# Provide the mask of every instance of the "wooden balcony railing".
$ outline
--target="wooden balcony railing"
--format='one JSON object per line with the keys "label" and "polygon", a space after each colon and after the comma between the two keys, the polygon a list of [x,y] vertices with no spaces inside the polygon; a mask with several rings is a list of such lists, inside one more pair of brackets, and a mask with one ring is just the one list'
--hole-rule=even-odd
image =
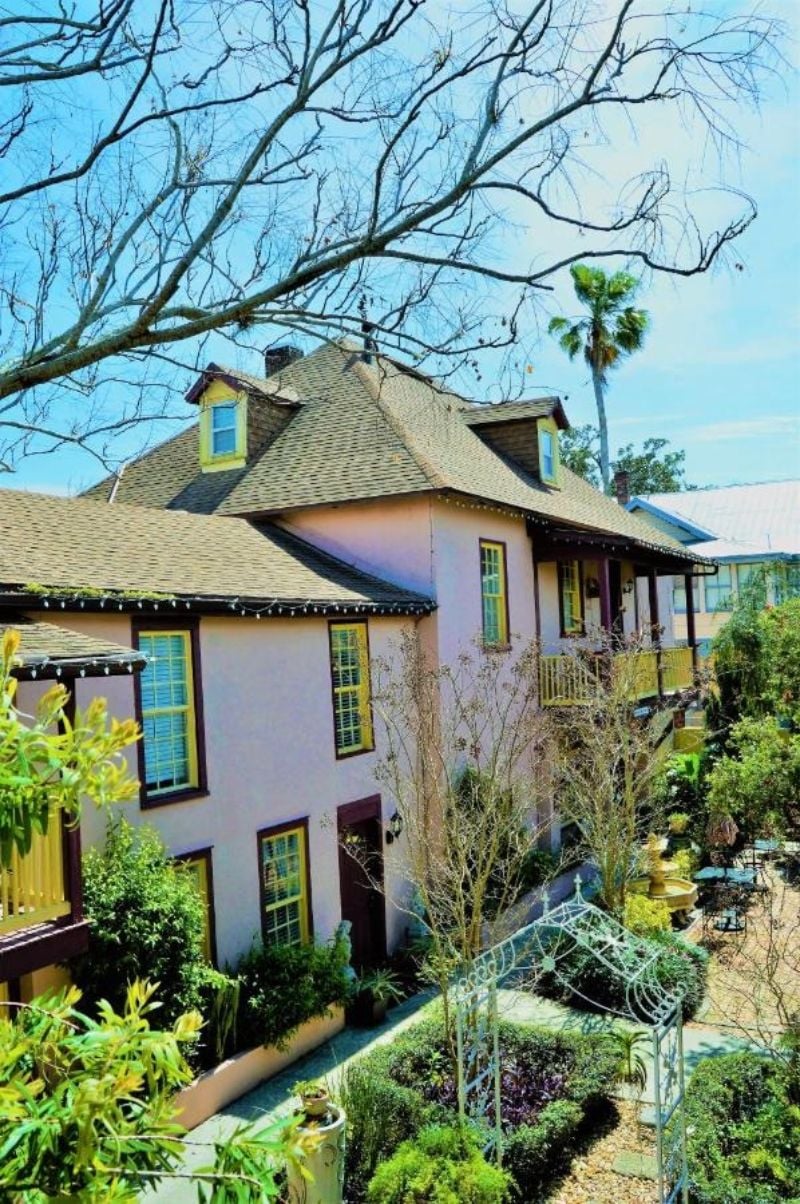
{"label": "wooden balcony railing", "polygon": [[661,649],[663,688],[665,692],[672,692],[692,686],[694,677],[692,659],[692,652],[689,647],[681,648],[680,647]]}
{"label": "wooden balcony railing", "polygon": [[35,835],[29,853],[23,857],[13,853],[11,868],[7,870],[0,869],[0,939],[12,932],[71,914],[71,907],[65,882],[64,865],[64,850],[61,818],[57,815],[51,819],[46,835]]}
{"label": "wooden balcony railing", "polygon": [[[621,675],[630,674],[630,696],[632,701],[659,696],[659,655],[661,659],[662,692],[672,692],[692,686],[693,680],[691,648],[668,648],[659,652],[654,649],[628,653],[616,653],[613,658],[613,671]],[[542,657],[540,664],[540,700],[542,705],[559,706],[585,703],[598,694],[601,658],[580,660],[573,656],[552,655]]]}

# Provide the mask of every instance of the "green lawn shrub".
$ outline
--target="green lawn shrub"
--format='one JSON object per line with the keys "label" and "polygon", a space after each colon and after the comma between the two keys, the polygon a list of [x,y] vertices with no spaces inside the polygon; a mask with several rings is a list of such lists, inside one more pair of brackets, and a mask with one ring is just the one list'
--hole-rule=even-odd
{"label": "green lawn shrub", "polygon": [[668,905],[664,900],[652,899],[646,895],[633,893],[629,891],[626,896],[623,917],[623,924],[630,931],[636,935],[648,937],[655,933],[671,930],[671,917]]}
{"label": "green lawn shrub", "polygon": [[328,1015],[333,1005],[346,1005],[351,993],[351,978],[348,972],[348,950],[343,942],[336,940],[326,945],[317,944],[267,947],[255,945],[240,961],[237,972],[241,982],[238,1028],[238,1044],[241,1049],[260,1045],[285,1047],[300,1025],[311,1019]]}
{"label": "green lawn shrub", "polygon": [[[578,945],[559,959],[559,979],[552,975],[543,975],[537,982],[537,993],[568,1002],[577,1007],[604,1012],[610,1010],[619,1014],[627,1014],[628,1006],[626,994],[630,976],[614,973],[589,950]],[[708,970],[708,955],[706,951],[686,940],[675,932],[653,932],[648,938],[657,953],[654,972],[658,982],[665,992],[681,994],[684,1020],[696,1016],[705,994]],[[649,1016],[636,1014],[636,1018],[647,1021]]]}
{"label": "green lawn shrub", "polygon": [[687,1146],[690,1177],[690,1197],[693,1204],[773,1204],[800,1199],[800,1106],[791,1102],[786,1066],[751,1051],[706,1059],[699,1065],[688,1086],[686,1096]]}
{"label": "green lawn shrub", "polygon": [[502,1204],[510,1198],[511,1182],[508,1174],[488,1162],[481,1152],[479,1136],[465,1127],[452,1126],[433,1126],[422,1129],[415,1138],[402,1143],[391,1158],[379,1166],[368,1188],[367,1197],[369,1204]]}
{"label": "green lawn shrub", "polygon": [[[128,985],[139,979],[162,985],[156,996],[161,1001],[155,1022],[162,1028],[170,1027],[181,1015],[196,1008],[207,1019],[219,992],[230,990],[230,979],[211,968],[203,957],[203,904],[190,873],[170,858],[158,833],[147,827],[137,829],[122,818],[109,825],[104,846],[88,850],[83,859],[84,908],[91,923],[89,951],[70,962],[71,975],[84,996],[80,1007],[95,1016],[99,1001],[106,998],[117,1011],[124,1006]],[[200,1042],[206,1044],[212,1039],[205,1029]]]}
{"label": "green lawn shrub", "polygon": [[[607,1109],[620,1056],[607,1036],[555,1033],[522,1024],[502,1023],[500,1029],[502,1118],[506,1145],[505,1167],[514,1181],[521,1200],[539,1199],[547,1183],[570,1159],[599,1116]],[[350,1090],[348,1158],[348,1191],[355,1175],[363,1183],[364,1172],[390,1156],[400,1142],[414,1137],[422,1124],[454,1119],[457,1113],[457,1091],[441,1024],[425,1020],[358,1062],[357,1103],[353,1110],[351,1082],[345,1083],[345,1097]],[[364,1199],[355,1192],[352,1200]],[[486,1123],[494,1123],[490,1113]]]}

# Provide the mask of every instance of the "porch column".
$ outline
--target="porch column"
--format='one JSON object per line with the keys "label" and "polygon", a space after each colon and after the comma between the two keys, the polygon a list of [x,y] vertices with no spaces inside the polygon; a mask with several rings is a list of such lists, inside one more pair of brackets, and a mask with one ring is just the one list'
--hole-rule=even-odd
{"label": "porch column", "polygon": [[603,630],[610,635],[612,631],[613,619],[609,567],[609,557],[603,557],[597,561],[598,570],[600,613],[600,623]]}
{"label": "porch column", "polygon": [[688,573],[684,575],[684,582],[686,601],[687,641],[691,650],[693,682],[696,682],[698,674],[698,656],[696,640],[695,615],[693,593],[693,581],[692,574]]}
{"label": "porch column", "polygon": [[663,666],[661,632],[658,597],[657,574],[655,568],[649,568],[648,573],[648,595],[651,638],[651,644],[656,653],[658,692],[659,698],[663,698],[664,693],[663,686]]}

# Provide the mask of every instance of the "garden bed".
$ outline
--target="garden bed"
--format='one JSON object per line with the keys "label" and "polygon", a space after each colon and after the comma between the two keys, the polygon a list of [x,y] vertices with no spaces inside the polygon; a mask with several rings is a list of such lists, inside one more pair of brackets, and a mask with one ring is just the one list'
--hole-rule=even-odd
{"label": "garden bed", "polygon": [[344,1008],[332,1007],[328,1016],[314,1018],[301,1025],[284,1048],[262,1046],[248,1050],[226,1060],[200,1076],[178,1094],[176,1101],[179,1109],[176,1120],[189,1131],[211,1116],[335,1036],[344,1029]]}
{"label": "garden bed", "polygon": [[[523,1200],[541,1199],[549,1183],[568,1166],[578,1144],[607,1116],[619,1059],[612,1042],[604,1036],[552,1033],[523,1024],[505,1023],[500,1025],[501,1103],[505,1169],[509,1171]],[[348,1192],[353,1204],[365,1198],[366,1189],[376,1166],[390,1157],[401,1141],[413,1139],[428,1123],[451,1124],[457,1115],[457,1091],[442,1026],[433,1020],[415,1025],[391,1044],[363,1057],[346,1078],[342,1097],[351,1125],[348,1153]],[[486,1113],[487,1126],[494,1121],[491,1103]]]}

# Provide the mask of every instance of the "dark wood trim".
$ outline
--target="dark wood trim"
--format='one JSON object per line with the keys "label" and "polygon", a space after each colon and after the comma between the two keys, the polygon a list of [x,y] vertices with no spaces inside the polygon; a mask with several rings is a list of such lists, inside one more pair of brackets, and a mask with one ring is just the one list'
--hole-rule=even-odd
{"label": "dark wood trim", "polygon": [[[81,835],[79,822],[69,825],[62,814],[59,819],[62,825],[63,874],[68,899],[71,906],[70,916],[73,923],[80,923],[83,919],[83,892],[81,858]],[[64,716],[72,726],[75,722],[76,710],[76,681],[73,682],[64,707]]]}
{"label": "dark wood trim", "polygon": [[609,558],[605,556],[597,559],[598,572],[600,607],[600,626],[608,635],[612,634],[613,628],[613,615],[609,566]]}
{"label": "dark wood trim", "polygon": [[[374,715],[372,699],[370,637],[368,620],[362,617],[352,618],[341,617],[334,620],[328,620],[328,663],[330,682],[332,730],[334,753],[337,761],[341,761],[373,752],[375,748]],[[362,625],[365,629],[368,683],[371,741],[370,745],[357,749],[340,751],[337,746],[336,739],[336,699],[333,672],[333,663],[331,629],[336,626],[357,626]]]}
{"label": "dark wood trim", "polygon": [[691,651],[693,679],[697,680],[698,668],[698,652],[696,638],[696,632],[692,574],[688,573],[684,575],[684,583],[686,599],[687,641]]}
{"label": "dark wood trim", "polygon": [[[175,615],[135,616],[131,621],[131,639],[134,648],[139,649],[140,633],[163,630],[185,631],[189,633],[192,662],[192,686],[194,701],[196,752],[198,783],[178,790],[147,795],[144,747],[144,737],[137,741],[136,748],[140,790],[140,807],[144,810],[208,797],[205,731],[203,704],[202,676],[200,640],[200,618]],[[134,698],[135,716],[139,729],[143,731],[140,675],[134,675]]]}
{"label": "dark wood trim", "polygon": [[86,951],[89,943],[89,922],[85,919],[74,925],[68,916],[65,923],[41,924],[28,929],[23,929],[0,942],[0,981],[14,979],[56,963],[66,961]]}
{"label": "dark wood trim", "polygon": [[655,570],[651,568],[647,572],[648,588],[648,601],[650,624],[651,643],[656,652],[658,690],[659,698],[663,698],[664,694],[663,679],[663,665],[661,631],[659,612],[657,575]]}
{"label": "dark wood trim", "polygon": [[216,967],[218,963],[216,935],[216,916],[214,884],[212,846],[207,846],[174,855],[173,860],[183,862],[204,861],[206,866],[209,902],[209,913],[208,917],[209,929],[209,940],[212,964]]}
{"label": "dark wood trim", "polygon": [[[481,628],[483,645],[486,650],[495,651],[508,651],[511,647],[510,609],[508,579],[508,550],[506,541],[489,537],[479,536],[479,556],[478,560],[481,615]],[[486,641],[483,625],[483,580],[481,570],[481,549],[487,545],[494,545],[502,548],[503,589],[505,615],[506,641],[498,643],[490,643]]]}
{"label": "dark wood trim", "polygon": [[264,887],[262,874],[261,843],[263,838],[277,836],[284,832],[299,829],[304,831],[305,848],[306,894],[309,944],[314,940],[314,926],[311,863],[308,816],[306,816],[260,829],[256,834],[260,924],[263,940],[265,940],[264,923],[265,910]]}
{"label": "dark wood trim", "polygon": [[[583,561],[573,559],[556,561],[556,569],[559,617],[559,629],[561,638],[569,638],[585,634],[586,623],[585,610]],[[578,588],[580,612],[579,617],[580,626],[578,630],[568,632],[565,627],[565,618],[563,600],[563,586],[564,566],[570,563],[577,563],[578,569]]]}
{"label": "dark wood trim", "polygon": [[377,819],[382,822],[382,802],[380,794],[375,794],[349,803],[340,805],[337,809],[337,829],[340,831],[349,825],[371,819]]}

